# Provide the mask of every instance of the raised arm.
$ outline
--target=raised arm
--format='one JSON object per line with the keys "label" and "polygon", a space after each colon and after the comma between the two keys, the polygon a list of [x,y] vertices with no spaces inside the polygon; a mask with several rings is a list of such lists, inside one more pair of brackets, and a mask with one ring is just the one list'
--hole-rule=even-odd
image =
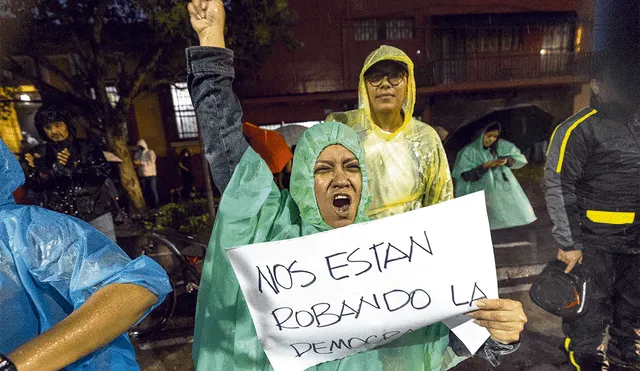
{"label": "raised arm", "polygon": [[239,101],[232,89],[232,82],[235,76],[233,65],[233,52],[225,48],[224,35],[225,13],[224,6],[220,0],[195,0],[188,4],[191,24],[198,35],[201,46],[187,48],[188,82],[189,90],[196,113],[203,138],[205,156],[210,164],[213,181],[222,194],[225,190],[237,165],[248,147],[247,143],[242,133],[242,109]]}

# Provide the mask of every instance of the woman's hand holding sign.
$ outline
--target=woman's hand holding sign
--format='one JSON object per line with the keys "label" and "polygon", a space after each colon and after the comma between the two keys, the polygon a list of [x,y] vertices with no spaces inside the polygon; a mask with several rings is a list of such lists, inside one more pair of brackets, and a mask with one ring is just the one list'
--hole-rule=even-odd
{"label": "woman's hand holding sign", "polygon": [[522,304],[517,301],[506,299],[481,299],[475,303],[479,310],[466,314],[475,319],[475,323],[486,328],[490,332],[492,339],[499,343],[508,344],[516,342],[520,340],[520,335],[524,329],[524,324],[528,321],[523,309]]}

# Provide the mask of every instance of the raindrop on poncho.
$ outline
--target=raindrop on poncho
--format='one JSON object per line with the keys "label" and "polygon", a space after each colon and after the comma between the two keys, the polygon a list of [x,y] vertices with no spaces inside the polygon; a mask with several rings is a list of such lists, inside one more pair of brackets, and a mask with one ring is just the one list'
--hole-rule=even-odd
{"label": "raindrop on poncho", "polygon": [[[327,122],[307,129],[298,143],[293,164],[290,195],[286,190],[280,191],[273,181],[273,176],[267,165],[250,147],[236,168],[222,198],[204,266],[198,300],[194,341],[194,358],[197,370],[244,370],[267,371],[272,369],[259,341],[245,300],[225,252],[229,248],[256,243],[294,238],[331,229],[322,218],[315,199],[313,166],[322,150],[331,144],[339,144],[351,151],[362,165],[364,156],[357,134],[346,126],[333,122]],[[445,370],[461,361],[448,346],[449,331],[443,324],[439,323],[406,335],[385,346],[312,367],[308,370],[327,371],[366,371],[401,370],[406,371]],[[368,203],[367,171],[365,166],[361,166],[363,187],[355,223],[368,221],[365,211]]]}
{"label": "raindrop on poncho", "polygon": [[[528,163],[526,158],[514,144],[503,139],[498,139],[494,145],[495,151],[485,148],[483,144],[483,138],[488,126],[482,130],[477,138],[470,144],[466,146],[458,153],[453,170],[453,176],[455,180],[455,193],[457,197],[484,190],[491,229],[494,230],[526,225],[535,221],[536,217],[532,206],[517,179],[513,174],[511,169],[518,169],[523,167]],[[511,167],[503,166],[487,170],[480,180],[474,181],[466,181],[462,178],[462,174],[484,164],[485,162],[497,159],[502,156],[510,156],[514,161]]]}
{"label": "raindrop on poncho", "polygon": [[[171,290],[167,275],[161,267],[151,259],[143,256],[132,261],[123,251],[108,238],[81,220],[35,206],[16,205],[11,193],[24,182],[24,174],[17,160],[0,139],[0,353],[7,354],[58,323],[79,307],[100,288],[113,283],[140,285],[159,297],[156,306],[160,304]],[[128,371],[139,370],[135,357],[135,351],[126,334],[122,334],[106,346],[65,368],[69,371]]]}
{"label": "raindrop on poncho", "polygon": [[[326,120],[341,122],[353,128],[360,135],[366,155],[366,165],[369,171],[371,204],[367,214],[372,218],[376,219],[409,211],[441,202],[453,198],[453,189],[449,167],[444,149],[437,133],[431,126],[412,118],[416,99],[416,88],[413,62],[402,50],[384,44],[369,55],[361,71],[358,90],[359,96],[359,109],[350,111],[330,114]],[[406,65],[409,72],[407,98],[403,106],[404,118],[403,125],[393,133],[384,132],[373,122],[364,73],[374,64],[386,60],[399,62]]]}

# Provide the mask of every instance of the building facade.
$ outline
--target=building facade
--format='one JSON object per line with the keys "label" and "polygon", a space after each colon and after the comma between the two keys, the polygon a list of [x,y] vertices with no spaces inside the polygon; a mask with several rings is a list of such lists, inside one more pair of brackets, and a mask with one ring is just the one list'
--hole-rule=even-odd
{"label": "building facade", "polygon": [[[495,109],[534,105],[549,113],[557,123],[589,103],[585,74],[591,42],[591,27],[594,11],[594,0],[584,0],[523,2],[519,0],[481,0],[439,1],[409,0],[390,2],[386,0],[289,0],[289,6],[298,16],[291,32],[300,44],[293,52],[282,47],[266,61],[254,78],[237,81],[235,88],[242,101],[246,120],[259,125],[272,125],[323,120],[330,112],[357,108],[357,87],[360,71],[366,56],[379,46],[385,44],[395,46],[406,52],[415,64],[418,93],[416,108],[412,114],[433,126],[441,126],[450,131]],[[185,83],[179,81],[134,99],[129,119],[129,142],[132,146],[142,137],[158,155],[159,188],[163,201],[169,201],[171,189],[179,187],[178,153],[184,148],[190,148],[195,155],[196,188],[204,189],[204,183],[196,120]],[[22,90],[14,94],[14,113],[9,119],[0,117],[3,136],[16,143],[20,141],[22,132],[37,135],[33,125],[33,116],[38,106],[38,93],[29,87],[29,81],[14,81]],[[69,54],[49,56],[62,69],[72,68]],[[106,87],[114,102],[118,99],[116,87]],[[53,74],[50,83],[58,84]]]}

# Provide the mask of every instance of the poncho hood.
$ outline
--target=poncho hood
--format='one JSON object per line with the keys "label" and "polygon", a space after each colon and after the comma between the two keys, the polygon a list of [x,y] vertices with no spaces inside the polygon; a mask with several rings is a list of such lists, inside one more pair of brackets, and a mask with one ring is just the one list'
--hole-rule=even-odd
{"label": "poncho hood", "polygon": [[304,132],[297,145],[293,163],[290,187],[292,197],[298,206],[303,224],[303,234],[308,234],[313,232],[305,229],[308,225],[317,231],[325,231],[331,229],[322,218],[314,192],[315,186],[313,168],[321,152],[329,146],[336,144],[343,146],[355,155],[359,162],[362,175],[362,193],[354,223],[367,221],[366,210],[369,202],[367,174],[365,164],[364,152],[360,143],[358,135],[354,130],[338,122],[326,122],[314,126]]}
{"label": "poncho hood", "polygon": [[6,205],[4,204],[14,203],[13,195],[12,195],[15,190],[24,183],[25,179],[23,171],[20,165],[14,155],[2,140],[0,140],[0,205]]}
{"label": "poncho hood", "polygon": [[[398,62],[406,66],[408,73],[407,97],[403,105],[404,117],[404,121],[402,126],[395,133],[401,132],[407,125],[411,121],[415,105],[416,95],[416,88],[414,70],[414,65],[410,58],[401,50],[392,46],[382,45],[371,53],[366,59],[360,74],[358,91],[359,95],[359,108],[364,109],[365,115],[369,122],[373,123],[369,99],[366,86],[366,82],[364,77],[367,70],[377,63],[383,61],[393,61]],[[381,136],[389,136],[389,134],[384,132],[375,125],[372,125],[374,130]]]}

